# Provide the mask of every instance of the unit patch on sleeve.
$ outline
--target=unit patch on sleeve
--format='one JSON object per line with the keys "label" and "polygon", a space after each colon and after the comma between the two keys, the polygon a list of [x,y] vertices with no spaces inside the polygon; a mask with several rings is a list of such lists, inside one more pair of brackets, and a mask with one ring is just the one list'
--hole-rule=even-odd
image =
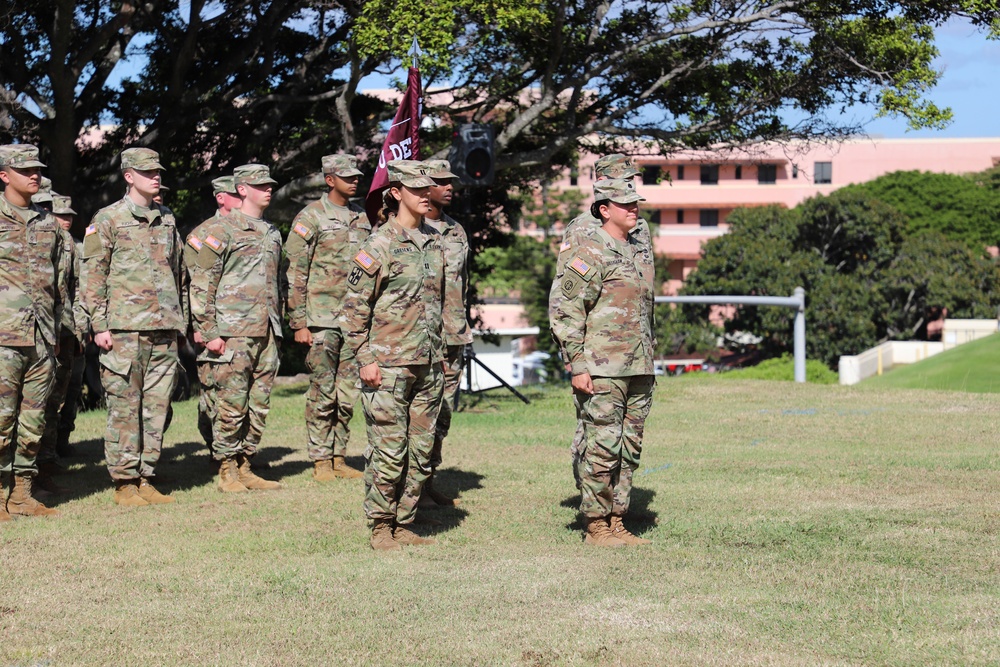
{"label": "unit patch on sleeve", "polygon": [[352,270],[348,277],[348,281],[351,286],[357,286],[361,279],[364,274],[364,272],[361,268],[356,266]]}

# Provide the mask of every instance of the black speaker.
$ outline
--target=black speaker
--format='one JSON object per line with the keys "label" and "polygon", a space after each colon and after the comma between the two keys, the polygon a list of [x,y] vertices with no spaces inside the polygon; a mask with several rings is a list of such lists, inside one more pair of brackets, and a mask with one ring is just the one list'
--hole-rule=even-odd
{"label": "black speaker", "polygon": [[491,125],[469,123],[458,126],[455,131],[452,146],[449,153],[449,160],[452,170],[464,185],[492,185],[495,175],[494,132]]}

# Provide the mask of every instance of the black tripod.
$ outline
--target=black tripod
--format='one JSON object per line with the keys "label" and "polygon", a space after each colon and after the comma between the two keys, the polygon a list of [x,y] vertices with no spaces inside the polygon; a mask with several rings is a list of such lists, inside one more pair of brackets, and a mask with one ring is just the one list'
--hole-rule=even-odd
{"label": "black tripod", "polygon": [[[465,366],[465,374],[469,389],[465,392],[468,394],[474,394],[481,393],[487,389],[472,390],[472,373],[473,363],[477,364],[504,387],[526,404],[530,404],[529,400],[477,358],[472,344],[468,344],[463,347],[463,362]],[[454,402],[454,409],[458,410],[460,396],[462,392],[460,387],[455,395]]]}

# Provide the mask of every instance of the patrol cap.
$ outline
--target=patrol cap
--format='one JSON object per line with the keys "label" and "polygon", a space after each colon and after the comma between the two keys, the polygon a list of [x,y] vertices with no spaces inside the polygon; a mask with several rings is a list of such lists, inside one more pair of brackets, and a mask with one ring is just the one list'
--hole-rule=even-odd
{"label": "patrol cap", "polygon": [[427,163],[413,160],[394,160],[387,163],[388,179],[390,183],[400,183],[406,187],[419,188],[434,186],[435,184],[429,174]]}
{"label": "patrol cap", "polygon": [[52,198],[53,204],[52,213],[60,215],[77,215],[76,211],[71,208],[71,197],[57,194],[53,194]]}
{"label": "patrol cap", "polygon": [[598,181],[594,183],[594,188],[595,202],[610,201],[620,204],[626,204],[646,200],[636,191],[634,181],[630,179],[620,178],[615,178]]}
{"label": "patrol cap", "polygon": [[612,178],[617,179],[634,177],[642,172],[636,167],[631,158],[623,154],[611,154],[599,158],[595,164],[595,173],[598,178]]}
{"label": "patrol cap", "polygon": [[138,147],[124,150],[121,154],[121,167],[123,171],[130,168],[142,171],[157,170],[165,170],[159,161],[159,154],[151,149]]}
{"label": "patrol cap", "polygon": [[357,168],[357,157],[346,154],[336,154],[322,157],[322,169],[325,174],[332,174],[344,178],[352,176],[360,176],[364,173]]}
{"label": "patrol cap", "polygon": [[39,189],[37,193],[31,196],[31,202],[36,204],[45,203],[50,203],[53,201],[52,180],[46,177],[42,177],[40,181]]}
{"label": "patrol cap", "polygon": [[275,180],[270,177],[269,167],[261,164],[247,164],[236,168],[233,173],[234,185],[251,185],[278,184]]}
{"label": "patrol cap", "polygon": [[213,196],[223,193],[236,194],[236,188],[233,176],[224,176],[212,180],[211,182],[213,189]]}
{"label": "patrol cap", "polygon": [[450,170],[451,166],[449,161],[442,159],[424,161],[432,179],[443,179],[460,178]]}
{"label": "patrol cap", "polygon": [[12,167],[15,168],[39,168],[47,166],[39,161],[39,149],[33,145],[27,144],[8,144],[0,146],[0,168]]}

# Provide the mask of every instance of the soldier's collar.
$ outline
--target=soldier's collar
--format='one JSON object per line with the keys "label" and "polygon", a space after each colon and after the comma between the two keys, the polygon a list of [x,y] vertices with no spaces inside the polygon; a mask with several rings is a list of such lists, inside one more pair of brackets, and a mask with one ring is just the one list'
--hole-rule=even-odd
{"label": "soldier's collar", "polygon": [[19,208],[15,207],[12,203],[7,200],[5,194],[0,193],[0,213],[8,218],[26,225],[36,218],[41,216],[44,217],[45,212],[30,202],[28,207],[23,207],[28,211],[28,215],[26,219],[22,219]]}
{"label": "soldier's collar", "polygon": [[598,231],[606,247],[612,250],[618,254],[624,255],[626,254],[622,251],[631,244],[631,236],[626,235],[626,241],[620,241],[612,236],[600,226]]}
{"label": "soldier's collar", "polygon": [[321,199],[325,214],[331,219],[335,217],[335,212],[343,210],[350,212],[350,201],[344,206],[337,205],[330,201],[328,195],[324,195]]}
{"label": "soldier's collar", "polygon": [[160,206],[154,202],[147,208],[138,205],[126,194],[123,198],[131,213],[134,217],[142,219],[151,224],[155,223],[161,216]]}

